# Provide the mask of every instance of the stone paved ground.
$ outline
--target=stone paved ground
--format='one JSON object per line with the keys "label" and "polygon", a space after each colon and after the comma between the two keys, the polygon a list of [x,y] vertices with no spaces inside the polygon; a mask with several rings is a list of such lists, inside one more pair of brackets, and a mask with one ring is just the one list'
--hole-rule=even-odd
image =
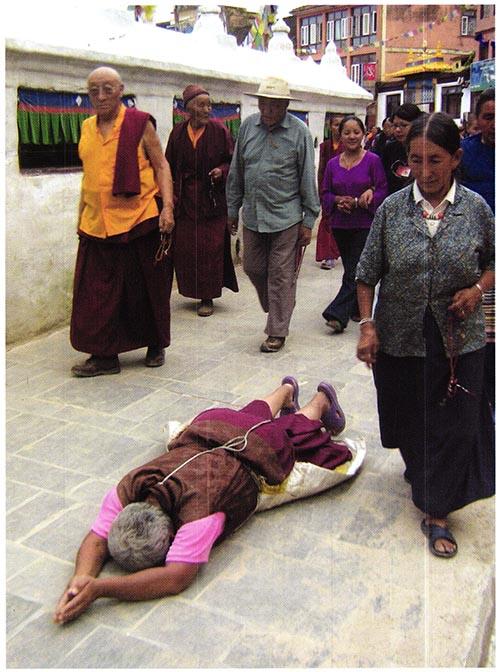
{"label": "stone paved ground", "polygon": [[[341,266],[329,272],[319,270],[310,247],[303,264],[296,310],[285,349],[269,356],[258,352],[264,320],[252,288],[239,268],[240,294],[225,293],[211,319],[197,318],[192,301],[172,295],[172,341],[164,368],[146,370],[141,362],[144,352],[124,354],[122,375],[83,380],[70,377],[68,369],[82,357],[70,348],[67,328],[7,351],[7,662],[11,668],[318,667],[456,667],[495,664],[492,655],[486,659],[493,618],[494,536],[494,500],[482,501],[450,516],[460,547],[458,558],[447,562],[430,556],[419,526],[421,516],[411,504],[398,452],[380,448],[371,373],[354,358],[357,324],[338,337],[328,332],[320,313],[340,283]],[[130,468],[141,464],[162,450],[170,421],[186,422],[197,412],[212,405],[239,405],[275,387],[286,373],[297,376],[302,386],[301,399],[305,401],[322,378],[334,382],[349,419],[345,436],[365,437],[369,453],[358,477],[323,494],[256,515],[247,525],[216,549],[196,582],[181,595],[154,601],[124,604],[102,599],[76,622],[62,627],[51,623],[51,611],[71,574],[76,548],[97,512],[102,494]],[[104,570],[112,574],[120,571],[111,564]]]}

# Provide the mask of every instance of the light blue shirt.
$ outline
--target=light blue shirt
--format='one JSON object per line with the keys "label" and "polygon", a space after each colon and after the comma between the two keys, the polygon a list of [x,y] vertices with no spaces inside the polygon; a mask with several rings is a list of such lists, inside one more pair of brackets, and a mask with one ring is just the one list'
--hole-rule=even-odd
{"label": "light blue shirt", "polygon": [[238,219],[239,208],[243,206],[242,217],[245,228],[260,232],[269,233],[285,230],[299,222],[312,229],[319,212],[320,206],[315,177],[314,150],[312,137],[308,128],[302,121],[287,112],[281,123],[271,131],[261,121],[260,112],[245,119],[241,126],[227,181],[226,190],[229,219]]}

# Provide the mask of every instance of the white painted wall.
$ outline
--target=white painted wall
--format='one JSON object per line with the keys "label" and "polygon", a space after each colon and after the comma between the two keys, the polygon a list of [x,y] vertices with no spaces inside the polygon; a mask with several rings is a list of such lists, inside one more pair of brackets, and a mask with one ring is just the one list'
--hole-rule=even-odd
{"label": "white painted wall", "polygon": [[[157,119],[160,138],[165,147],[172,123],[172,101],[191,81],[202,81],[214,100],[241,104],[242,119],[257,110],[256,99],[243,93],[257,87],[236,77],[232,81],[224,75],[208,77],[165,64],[122,56],[113,56],[13,41],[8,41],[5,60],[6,152],[6,325],[8,343],[19,342],[68,322],[71,308],[72,282],[77,243],[76,222],[81,176],[81,171],[21,173],[18,164],[17,148],[18,140],[16,116],[18,86],[66,91],[85,91],[86,78],[92,69],[106,63],[118,69],[125,84],[125,91],[136,95],[138,107],[151,113]],[[363,117],[367,101],[351,96],[326,95],[309,90],[299,94],[303,102],[293,104],[297,109],[309,111],[311,134],[321,142],[326,111],[353,111]]]}

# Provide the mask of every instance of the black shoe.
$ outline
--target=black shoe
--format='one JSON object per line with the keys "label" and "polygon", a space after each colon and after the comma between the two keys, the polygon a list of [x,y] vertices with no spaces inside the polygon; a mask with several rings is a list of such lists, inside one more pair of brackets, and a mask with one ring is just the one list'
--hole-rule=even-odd
{"label": "black shoe", "polygon": [[270,353],[276,352],[280,350],[283,346],[285,342],[285,337],[274,337],[270,336],[261,344],[260,348],[261,352]]}
{"label": "black shoe", "polygon": [[93,377],[103,375],[119,374],[121,370],[118,357],[117,355],[110,357],[100,357],[92,355],[82,364],[73,366],[71,370],[72,374],[77,377]]}
{"label": "black shoe", "polygon": [[157,346],[149,346],[147,350],[145,361],[145,366],[153,368],[162,366],[165,362],[165,354],[164,349]]}

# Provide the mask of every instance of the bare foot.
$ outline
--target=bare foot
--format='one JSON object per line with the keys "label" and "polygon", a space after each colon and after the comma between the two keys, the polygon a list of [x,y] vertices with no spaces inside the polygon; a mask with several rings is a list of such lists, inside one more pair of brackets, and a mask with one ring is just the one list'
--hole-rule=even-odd
{"label": "bare foot", "polygon": [[283,386],[285,389],[287,393],[284,399],[282,406],[282,408],[292,408],[294,407],[294,403],[293,399],[294,395],[294,388],[292,384],[288,383],[284,383]]}

